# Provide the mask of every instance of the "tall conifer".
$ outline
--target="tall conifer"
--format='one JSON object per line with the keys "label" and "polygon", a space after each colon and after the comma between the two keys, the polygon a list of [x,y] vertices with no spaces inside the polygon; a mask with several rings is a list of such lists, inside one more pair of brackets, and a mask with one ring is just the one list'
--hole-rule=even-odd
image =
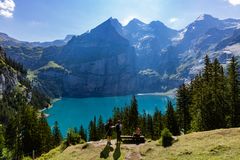
{"label": "tall conifer", "polygon": [[230,127],[235,127],[240,126],[240,97],[239,99],[240,94],[239,77],[239,67],[237,62],[235,58],[236,57],[232,57],[231,61],[228,68],[228,79],[229,97],[230,115]]}
{"label": "tall conifer", "polygon": [[53,141],[54,145],[55,146],[56,146],[60,145],[62,141],[62,137],[61,132],[59,128],[58,123],[59,122],[55,121],[53,129],[53,137],[54,143]]}
{"label": "tall conifer", "polygon": [[178,135],[179,133],[179,126],[178,126],[176,117],[174,109],[172,103],[169,101],[168,100],[166,115],[166,126],[170,131],[173,135]]}
{"label": "tall conifer", "polygon": [[190,101],[190,94],[186,85],[184,84],[182,85],[181,85],[177,91],[176,99],[177,101],[177,115],[179,126],[182,131],[182,128],[185,132],[189,130],[190,128],[190,123],[191,119],[189,111]]}

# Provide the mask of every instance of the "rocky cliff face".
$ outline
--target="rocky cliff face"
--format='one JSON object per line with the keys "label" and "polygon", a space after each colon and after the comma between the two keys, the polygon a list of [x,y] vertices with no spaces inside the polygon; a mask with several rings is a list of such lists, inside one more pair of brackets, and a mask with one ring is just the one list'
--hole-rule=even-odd
{"label": "rocky cliff face", "polygon": [[10,59],[7,58],[5,53],[3,49],[0,46],[0,99],[2,99],[4,95],[8,94],[14,90],[18,90],[21,91],[21,94],[25,95],[29,101],[30,102],[32,97],[32,93],[27,83],[26,77],[24,76],[22,71],[23,71],[20,64],[16,63]]}
{"label": "rocky cliff face", "polygon": [[0,73],[1,73],[0,76],[0,99],[1,99],[4,93],[9,91],[16,87],[17,86],[19,81],[18,82],[17,74],[10,70],[9,69],[9,68],[1,66]]}
{"label": "rocky cliff face", "polygon": [[[6,54],[4,50],[0,47],[0,100],[4,100],[3,101],[4,104],[8,98],[14,96],[19,93],[20,94],[25,97],[28,103],[37,108],[41,108],[45,107],[50,104],[50,99],[37,88],[33,86],[27,78],[26,75],[27,75],[26,71],[21,64],[18,63],[6,56]],[[7,106],[3,105],[3,108],[6,109],[5,107]],[[16,107],[17,106],[13,106],[9,105],[12,107]],[[7,110],[9,109],[8,107]]]}
{"label": "rocky cliff face", "polygon": [[112,57],[100,59],[93,61],[82,63],[78,66],[77,74],[74,72],[70,73],[67,77],[64,78],[64,92],[65,96],[69,95],[70,96],[92,96],[117,95],[126,94],[130,93],[135,90],[135,83],[136,79],[135,72],[131,66],[135,62],[133,58],[128,57],[128,55],[123,53]]}
{"label": "rocky cliff face", "polygon": [[[7,59],[5,54],[2,48],[0,46],[0,98],[4,97],[3,96],[3,94],[11,92],[11,91],[17,87],[21,87],[21,85],[22,85],[20,81],[24,79],[21,74],[19,70],[18,72],[15,68],[13,68]],[[25,94],[27,94],[26,91]]]}
{"label": "rocky cliff face", "polygon": [[53,68],[42,71],[38,74],[38,78],[42,81],[47,82],[51,90],[58,93],[58,95],[69,97],[99,96],[121,95],[135,92],[136,88],[136,75],[135,52],[127,40],[120,35],[113,26],[113,20],[110,19],[105,22],[91,31],[80,36],[74,37],[68,43],[59,53],[58,57],[53,57],[54,61],[65,69],[65,71]]}

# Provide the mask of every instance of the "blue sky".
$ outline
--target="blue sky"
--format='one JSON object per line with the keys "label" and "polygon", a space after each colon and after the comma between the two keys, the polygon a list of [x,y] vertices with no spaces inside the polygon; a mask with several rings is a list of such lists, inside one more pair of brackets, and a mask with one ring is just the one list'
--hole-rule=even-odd
{"label": "blue sky", "polygon": [[81,34],[88,30],[93,28],[110,17],[117,18],[121,23],[125,24],[133,18],[137,18],[146,23],[155,20],[160,20],[168,26],[175,29],[181,29],[194,20],[200,15],[204,13],[210,14],[221,19],[226,18],[236,18],[240,19],[240,0],[0,0],[0,31],[8,34],[11,36],[20,40],[33,41],[46,41],[63,38],[68,34]]}

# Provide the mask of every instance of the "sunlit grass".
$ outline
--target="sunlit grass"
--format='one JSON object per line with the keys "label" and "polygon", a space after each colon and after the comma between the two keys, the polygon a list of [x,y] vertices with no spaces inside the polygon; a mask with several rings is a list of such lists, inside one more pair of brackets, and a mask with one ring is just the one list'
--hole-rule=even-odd
{"label": "sunlit grass", "polygon": [[[177,141],[170,147],[164,148],[159,144],[159,141],[148,141],[144,144],[136,145],[132,144],[128,145],[124,144],[121,144],[120,151],[120,155],[119,159],[126,159],[126,157],[132,159],[137,159],[141,158],[147,160],[199,160],[240,160],[240,128],[234,128],[232,129],[223,129],[204,132],[198,132],[185,135],[179,136]],[[90,159],[94,160],[101,159],[100,154],[106,146],[106,140],[99,142],[95,142],[88,144],[81,144],[69,147],[62,152],[59,147],[42,156],[39,160],[43,160],[47,159],[54,160],[86,160]],[[113,150],[109,151],[109,155],[107,159],[114,159],[114,153],[116,145],[113,140]]]}

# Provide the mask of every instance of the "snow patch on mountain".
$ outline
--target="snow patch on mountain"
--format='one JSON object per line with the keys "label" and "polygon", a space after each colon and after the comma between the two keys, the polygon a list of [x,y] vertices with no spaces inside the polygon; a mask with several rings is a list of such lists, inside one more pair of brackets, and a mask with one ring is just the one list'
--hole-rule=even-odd
{"label": "snow patch on mountain", "polygon": [[184,39],[185,34],[188,30],[188,28],[183,29],[181,32],[179,32],[177,36],[173,38],[172,39],[173,42],[180,41],[183,39]]}
{"label": "snow patch on mountain", "polygon": [[143,41],[156,37],[152,35],[146,35],[144,36],[138,40]]}
{"label": "snow patch on mountain", "polygon": [[235,44],[230,46],[228,46],[223,50],[226,51],[228,53],[230,53],[234,55],[235,56],[240,56],[240,43]]}
{"label": "snow patch on mountain", "polygon": [[236,29],[240,29],[240,22],[236,27]]}
{"label": "snow patch on mountain", "polygon": [[138,73],[138,74],[143,76],[154,77],[159,77],[160,75],[158,72],[152,69],[148,69],[150,68],[144,70],[140,70]]}
{"label": "snow patch on mountain", "polygon": [[200,73],[204,67],[204,64],[200,64],[196,65],[190,69],[189,74],[196,75]]}
{"label": "snow patch on mountain", "polygon": [[237,21],[233,22],[225,22],[224,25],[225,25],[224,29],[239,29],[240,27],[240,21]]}

